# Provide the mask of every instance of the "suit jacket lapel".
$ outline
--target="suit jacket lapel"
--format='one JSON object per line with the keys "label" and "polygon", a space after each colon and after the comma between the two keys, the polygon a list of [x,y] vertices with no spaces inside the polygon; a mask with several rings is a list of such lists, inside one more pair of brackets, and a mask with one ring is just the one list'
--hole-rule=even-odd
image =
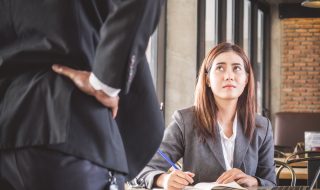
{"label": "suit jacket lapel", "polygon": [[249,139],[245,136],[244,129],[244,128],[240,121],[240,119],[238,116],[237,129],[237,135],[235,141],[234,155],[234,159],[233,168],[240,168],[248,149],[249,143]]}
{"label": "suit jacket lapel", "polygon": [[216,132],[214,140],[211,138],[206,138],[206,141],[211,150],[221,166],[226,170],[226,168],[223,153],[221,142],[221,136],[220,138],[219,128],[217,124],[215,127],[215,132]]}

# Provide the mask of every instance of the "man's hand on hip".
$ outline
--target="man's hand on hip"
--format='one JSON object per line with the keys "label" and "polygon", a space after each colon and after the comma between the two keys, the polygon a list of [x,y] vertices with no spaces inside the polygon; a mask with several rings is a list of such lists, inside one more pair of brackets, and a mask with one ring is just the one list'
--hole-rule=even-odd
{"label": "man's hand on hip", "polygon": [[53,71],[54,71],[59,74],[63,75],[71,79],[78,88],[83,92],[89,95],[93,96],[101,103],[105,106],[111,109],[113,118],[115,118],[118,110],[119,97],[118,96],[112,97],[109,96],[101,90],[95,90],[91,85],[89,81],[89,77],[91,73],[87,71],[76,70],[66,66],[62,66],[56,64],[52,66]]}

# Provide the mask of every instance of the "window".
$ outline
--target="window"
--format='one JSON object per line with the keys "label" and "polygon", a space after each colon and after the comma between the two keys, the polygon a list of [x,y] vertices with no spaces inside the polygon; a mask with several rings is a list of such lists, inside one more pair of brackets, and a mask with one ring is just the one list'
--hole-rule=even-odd
{"label": "window", "polygon": [[264,95],[263,86],[265,81],[264,80],[263,74],[264,68],[264,37],[264,32],[263,34],[264,28],[263,29],[264,19],[264,14],[259,8],[258,12],[257,23],[257,61],[255,67],[256,81],[256,85],[257,105],[257,112],[260,114],[262,114],[263,108],[263,101]]}
{"label": "window", "polygon": [[250,34],[251,28],[251,1],[249,0],[244,0],[244,4],[243,19],[243,48],[248,57],[250,58],[250,48],[251,38]]}
{"label": "window", "polygon": [[234,25],[235,5],[234,0],[227,0],[227,5],[226,23],[226,41],[229,42],[234,43]]}
{"label": "window", "polygon": [[208,52],[208,50],[217,44],[225,41],[235,43],[242,47],[249,58],[253,66],[256,82],[257,113],[267,116],[270,105],[268,90],[269,90],[269,77],[270,71],[268,61],[268,49],[269,45],[268,40],[270,36],[268,32],[269,28],[269,6],[264,0],[207,0],[205,1],[198,1],[200,9],[198,11],[204,14],[199,18],[199,33],[200,37],[198,39],[199,46],[198,55],[198,65],[200,65],[204,57]]}
{"label": "window", "polygon": [[157,81],[156,83],[157,77],[157,29],[150,38],[148,44],[148,46],[146,50],[146,54],[147,60],[149,64],[150,70],[152,77],[153,83],[156,89],[157,89]]}
{"label": "window", "polygon": [[156,90],[157,95],[160,105],[163,105],[165,100],[165,46],[165,30],[166,32],[165,24],[166,6],[165,4],[162,8],[161,14],[158,26],[157,27],[152,36],[150,37],[146,51],[146,55],[150,70],[154,86]]}
{"label": "window", "polygon": [[217,45],[217,33],[218,29],[217,24],[217,0],[206,0],[206,8],[205,13],[206,11],[205,20],[205,54],[209,53],[208,52],[213,46]]}

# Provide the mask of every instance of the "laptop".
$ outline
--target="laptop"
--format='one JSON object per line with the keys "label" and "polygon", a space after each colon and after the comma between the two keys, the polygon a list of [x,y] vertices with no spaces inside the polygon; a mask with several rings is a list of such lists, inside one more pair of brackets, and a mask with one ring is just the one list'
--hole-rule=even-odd
{"label": "laptop", "polygon": [[318,167],[315,177],[314,175],[314,179],[313,179],[310,187],[308,186],[277,186],[271,189],[274,190],[310,190],[314,189],[316,183],[319,177],[320,173],[320,165],[319,168]]}

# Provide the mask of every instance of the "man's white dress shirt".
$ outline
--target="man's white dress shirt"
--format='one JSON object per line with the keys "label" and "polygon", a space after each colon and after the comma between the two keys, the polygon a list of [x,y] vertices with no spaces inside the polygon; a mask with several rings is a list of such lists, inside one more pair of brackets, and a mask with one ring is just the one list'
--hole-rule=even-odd
{"label": "man's white dress shirt", "polygon": [[92,86],[95,90],[101,90],[105,93],[111,97],[114,97],[118,95],[121,89],[119,89],[113,88],[103,83],[92,73],[91,72],[89,79],[89,81]]}

